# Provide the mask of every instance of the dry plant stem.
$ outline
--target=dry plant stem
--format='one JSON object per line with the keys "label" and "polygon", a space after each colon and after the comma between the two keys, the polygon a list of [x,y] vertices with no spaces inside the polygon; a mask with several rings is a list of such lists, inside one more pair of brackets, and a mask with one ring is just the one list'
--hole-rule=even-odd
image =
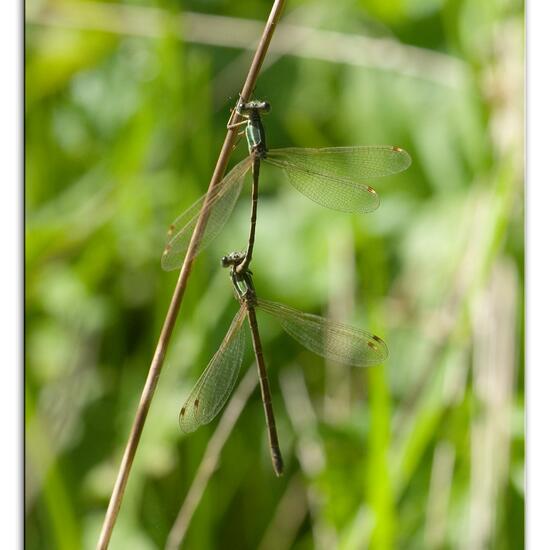
{"label": "dry plant stem", "polygon": [[252,365],[237,388],[223,414],[217,427],[209,441],[199,467],[167,539],[166,550],[177,550],[182,544],[192,518],[199,504],[208,483],[218,463],[219,456],[245,405],[257,384],[258,380],[254,365]]}
{"label": "dry plant stem", "polygon": [[[167,348],[177,317],[197,250],[201,241],[209,214],[208,209],[203,206],[208,204],[217,184],[221,181],[234,145],[237,133],[236,128],[229,128],[208,189],[207,194],[184,261],[152,361],[128,440],[104,521],[97,548],[107,549],[118,514],[134,457],[163,364]],[[285,4],[285,0],[275,0],[240,96],[245,102],[249,99],[253,90],[275,29]],[[234,111],[229,123],[233,122],[237,115]]]}

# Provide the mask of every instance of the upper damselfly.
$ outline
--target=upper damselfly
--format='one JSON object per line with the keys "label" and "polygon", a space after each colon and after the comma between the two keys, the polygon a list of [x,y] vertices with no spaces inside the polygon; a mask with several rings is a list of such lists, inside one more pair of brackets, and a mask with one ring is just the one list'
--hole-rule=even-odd
{"label": "upper damselfly", "polygon": [[[206,247],[219,233],[227,221],[241,192],[244,177],[250,169],[253,173],[252,206],[249,247],[239,271],[245,271],[251,258],[254,236],[258,191],[258,173],[262,161],[280,168],[286,173],[291,184],[304,195],[321,205],[338,211],[361,213],[371,212],[379,206],[379,198],[375,190],[367,183],[369,179],[395,174],[407,169],[411,162],[409,154],[398,146],[364,146],[317,148],[288,148],[268,149],[261,115],[270,111],[270,104],[265,101],[251,101],[237,104],[237,113],[246,120],[240,122],[246,125],[245,131],[250,155],[235,166],[215,188],[206,206],[209,212],[199,251]],[[182,265],[195,226],[205,198],[204,195],[177,218],[169,229],[167,242],[161,261],[164,270],[176,269]]]}

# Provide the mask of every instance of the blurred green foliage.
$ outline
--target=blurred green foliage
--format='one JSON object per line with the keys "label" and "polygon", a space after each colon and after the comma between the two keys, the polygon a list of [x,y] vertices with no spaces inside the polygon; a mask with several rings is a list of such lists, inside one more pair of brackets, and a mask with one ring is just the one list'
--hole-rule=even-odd
{"label": "blurred green foliage", "polygon": [[[396,144],[410,151],[414,163],[406,173],[372,183],[382,197],[380,209],[366,216],[351,216],[320,208],[295,192],[279,173],[264,169],[254,270],[259,295],[308,311],[331,315],[382,335],[391,350],[387,364],[365,370],[324,364],[260,317],[287,473],[281,480],[272,475],[259,392],[255,391],[231,435],[190,526],[183,548],[362,548],[469,548],[520,549],[524,543],[523,226],[523,4],[517,0],[440,0],[312,2],[288,1],[286,20],[336,34],[306,37],[271,59],[257,83],[256,96],[271,100],[273,112],[264,122],[273,147],[369,144]],[[177,275],[161,272],[160,261],[167,225],[206,189],[251,52],[187,39],[176,23],[180,10],[263,21],[271,8],[268,0],[231,2],[164,0],[128,0],[122,19],[112,3],[26,1],[26,196],[26,544],[29,549],[94,548],[122,453]],[[249,195],[245,193],[223,234],[196,262],[134,465],[112,541],[112,549],[162,549],[217,422],[184,439],[178,428],[179,407],[222,339],[237,306],[226,274],[218,266],[222,254],[245,246]],[[283,393],[295,389],[314,414],[306,429],[299,429]],[[209,36],[230,40],[232,19]],[[361,42],[343,42],[351,36],[371,37],[375,54]],[[232,161],[247,153],[242,142]],[[322,57],[307,49],[315,40]],[[316,467],[308,450],[321,457]],[[342,43],[357,45],[342,53]]]}

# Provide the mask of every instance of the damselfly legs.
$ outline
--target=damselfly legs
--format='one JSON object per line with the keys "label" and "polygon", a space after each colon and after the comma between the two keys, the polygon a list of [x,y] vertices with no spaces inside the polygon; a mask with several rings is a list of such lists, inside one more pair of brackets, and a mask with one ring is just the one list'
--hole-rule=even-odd
{"label": "damselfly legs", "polygon": [[217,415],[229,397],[236,381],[244,355],[245,341],[243,325],[244,319],[248,318],[258,370],[274,470],[277,475],[282,475],[283,463],[279,448],[270,390],[256,316],[256,310],[262,311],[277,319],[284,330],[297,341],[312,352],[336,362],[361,367],[382,363],[388,356],[387,347],[381,338],[362,330],[315,315],[304,313],[288,306],[257,298],[250,270],[240,272],[237,268],[245,258],[244,253],[233,253],[222,258],[222,266],[230,268],[233,285],[240,307],[220,347],[198,380],[180,412],[180,425],[182,430],[188,433],[209,422]]}

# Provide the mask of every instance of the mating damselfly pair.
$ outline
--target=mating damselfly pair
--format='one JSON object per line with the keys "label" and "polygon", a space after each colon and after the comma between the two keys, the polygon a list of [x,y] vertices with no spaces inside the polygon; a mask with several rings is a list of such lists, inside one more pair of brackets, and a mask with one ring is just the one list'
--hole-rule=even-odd
{"label": "mating damselfly pair", "polygon": [[[283,462],[279,448],[268,380],[256,316],[257,309],[275,317],[285,331],[310,351],[336,362],[357,366],[367,366],[383,362],[388,354],[387,346],[381,338],[367,332],[314,315],[301,312],[290,307],[258,298],[255,291],[249,266],[252,259],[256,227],[260,164],[265,162],[283,169],[292,185],[306,196],[325,207],[347,212],[371,212],[379,206],[379,199],[375,190],[366,183],[368,179],[395,174],[406,169],[410,164],[410,157],[403,149],[393,146],[359,146],[315,149],[303,148],[287,148],[268,150],[261,115],[270,111],[269,103],[262,101],[238,103],[237,112],[244,120],[236,125],[246,124],[245,132],[250,155],[237,164],[217,186],[206,205],[208,216],[199,251],[210,243],[219,233],[227,221],[239,197],[246,172],[252,171],[252,203],[248,244],[246,252],[236,252],[222,258],[222,266],[231,268],[231,277],[236,296],[241,305],[220,347],[198,380],[180,413],[180,425],[184,433],[188,433],[209,422],[217,415],[229,397],[238,375],[244,352],[244,319],[248,318],[258,370],[274,470],[278,476],[283,473]],[[169,270],[179,267],[182,263],[204,201],[204,196],[179,216],[170,228],[168,240],[162,259],[162,267]]]}

